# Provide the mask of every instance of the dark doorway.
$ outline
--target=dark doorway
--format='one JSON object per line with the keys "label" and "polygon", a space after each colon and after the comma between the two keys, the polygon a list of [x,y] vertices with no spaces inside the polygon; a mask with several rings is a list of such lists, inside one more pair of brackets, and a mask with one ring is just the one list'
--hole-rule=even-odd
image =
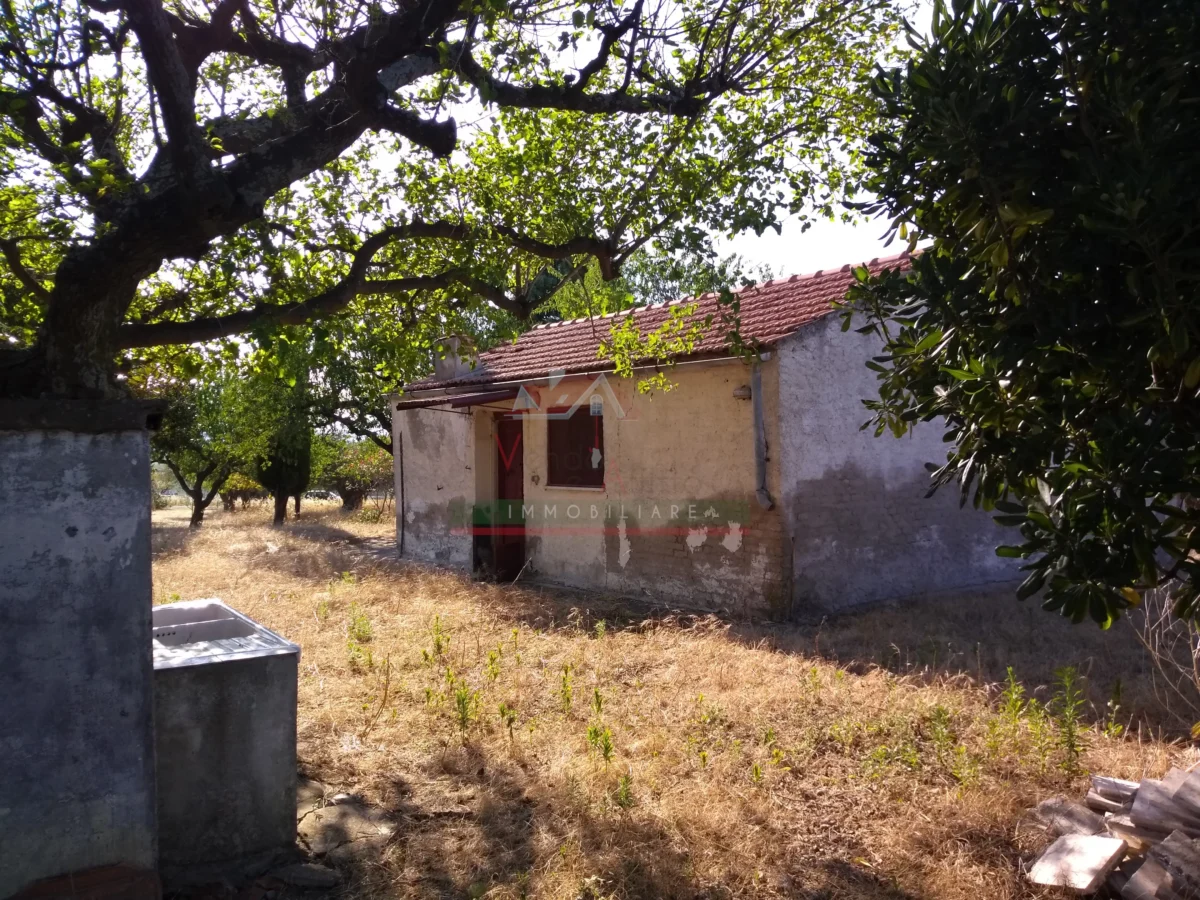
{"label": "dark doorway", "polygon": [[497,501],[493,524],[493,545],[497,579],[509,581],[515,579],[525,564],[525,526],[522,508],[524,493],[523,453],[523,418],[505,414],[497,417],[495,431],[497,447]]}

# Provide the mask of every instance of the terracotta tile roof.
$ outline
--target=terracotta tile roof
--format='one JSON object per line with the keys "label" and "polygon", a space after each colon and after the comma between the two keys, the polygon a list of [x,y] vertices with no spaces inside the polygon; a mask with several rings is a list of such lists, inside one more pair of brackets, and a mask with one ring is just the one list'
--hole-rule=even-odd
{"label": "terracotta tile roof", "polygon": [[[671,306],[692,302],[691,297],[668,304],[637,308],[620,313],[536,326],[514,342],[505,343],[480,354],[474,371],[451,379],[428,378],[405,386],[406,392],[543,378],[556,370],[567,374],[600,371],[612,366],[598,357],[599,344],[608,336],[613,325],[631,315],[644,335],[666,322]],[[769,281],[739,291],[742,337],[767,346],[834,311],[831,304],[842,299],[854,279],[852,265],[845,265],[839,269]],[[720,309],[715,293],[696,298],[695,321],[713,313],[715,323],[697,343],[693,356],[711,355],[728,349],[727,328],[721,326]],[[900,265],[907,267],[907,253],[875,260],[867,264],[872,274]]]}

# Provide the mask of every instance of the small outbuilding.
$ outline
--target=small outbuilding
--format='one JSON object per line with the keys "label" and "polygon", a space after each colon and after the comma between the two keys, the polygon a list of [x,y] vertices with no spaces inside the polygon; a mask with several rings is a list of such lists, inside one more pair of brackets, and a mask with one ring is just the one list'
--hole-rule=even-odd
{"label": "small outbuilding", "polygon": [[[408,385],[393,402],[398,544],[401,556],[508,579],[535,580],[698,607],[785,618],[887,600],[991,588],[1017,578],[1012,562],[995,556],[1000,531],[987,514],[959,506],[957,492],[945,489],[929,499],[926,463],[943,461],[942,430],[930,423],[899,440],[859,428],[869,415],[860,401],[876,392],[875,376],[864,363],[880,351],[875,338],[843,330],[831,304],[843,298],[854,277],[851,265],[835,270],[771,281],[739,291],[739,334],[756,350],[752,357],[734,348],[721,322],[727,308],[715,294],[696,298],[692,322],[713,316],[715,324],[666,372],[672,389],[641,394],[636,378],[618,378],[598,350],[615,325],[630,316],[644,335],[666,322],[672,305],[645,307],[608,316],[546,324],[468,361],[450,353],[430,378]],[[898,257],[870,262],[872,272],[906,264]]]}

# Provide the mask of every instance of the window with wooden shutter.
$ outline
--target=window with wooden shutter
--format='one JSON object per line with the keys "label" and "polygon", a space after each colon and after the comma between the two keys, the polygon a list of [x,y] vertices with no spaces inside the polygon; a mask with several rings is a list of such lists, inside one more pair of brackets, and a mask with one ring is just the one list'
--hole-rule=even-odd
{"label": "window with wooden shutter", "polygon": [[552,417],[548,419],[548,485],[574,487],[604,487],[603,419],[602,408],[598,403],[581,406],[567,418],[568,409],[550,410]]}

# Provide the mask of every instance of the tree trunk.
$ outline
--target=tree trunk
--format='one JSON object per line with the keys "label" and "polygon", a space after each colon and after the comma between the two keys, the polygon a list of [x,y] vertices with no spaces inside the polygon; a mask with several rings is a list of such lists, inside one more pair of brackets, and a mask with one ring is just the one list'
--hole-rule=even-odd
{"label": "tree trunk", "polygon": [[352,490],[348,489],[339,491],[342,501],[342,509],[347,512],[356,511],[362,508],[367,492],[360,490]]}
{"label": "tree trunk", "polygon": [[287,507],[289,498],[287,494],[280,492],[275,495],[274,500],[274,511],[273,526],[278,527],[283,525],[285,521],[287,513]]}
{"label": "tree trunk", "polygon": [[189,527],[194,528],[198,528],[202,524],[206,507],[201,490],[192,496],[193,504]]}
{"label": "tree trunk", "polygon": [[300,512],[301,504],[301,494],[296,494],[294,497],[294,508],[295,514],[297,518]]}
{"label": "tree trunk", "polygon": [[120,396],[126,392],[113,379],[119,327],[141,281],[158,269],[162,259],[151,247],[135,246],[110,234],[67,252],[56,272],[39,343],[14,366],[0,366],[0,397],[35,397],[48,394],[68,398],[90,399]]}

